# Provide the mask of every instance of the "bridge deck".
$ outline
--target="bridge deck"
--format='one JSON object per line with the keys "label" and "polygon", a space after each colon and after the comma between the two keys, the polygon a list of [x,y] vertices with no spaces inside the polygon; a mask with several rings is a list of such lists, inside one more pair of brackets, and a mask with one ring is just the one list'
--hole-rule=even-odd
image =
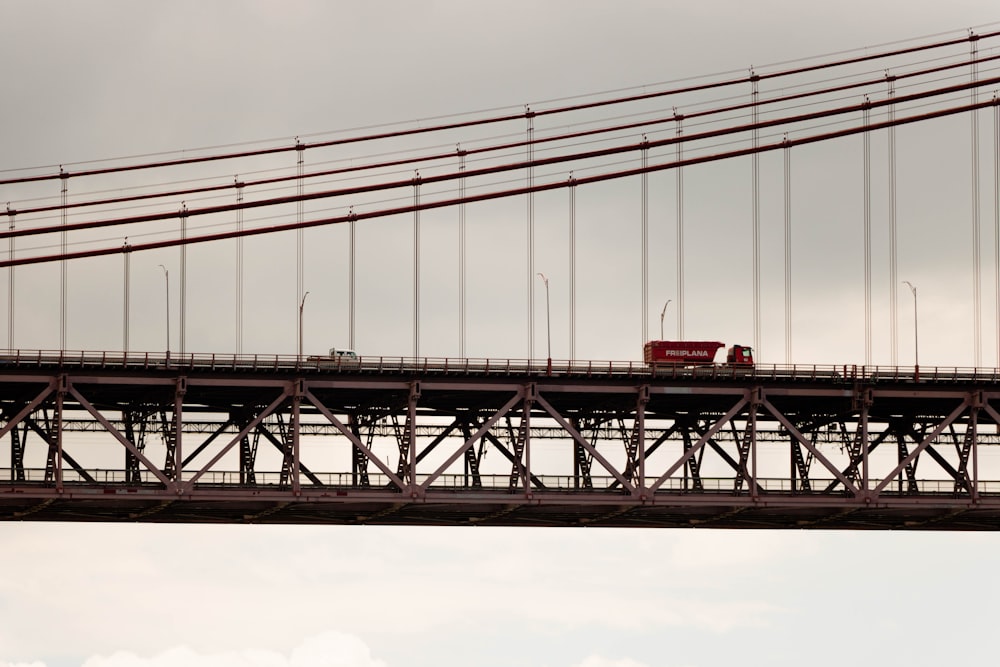
{"label": "bridge deck", "polygon": [[337,523],[449,525],[558,525],[989,530],[1000,528],[1000,415],[992,405],[1000,399],[1000,377],[995,369],[896,369],[845,366],[651,367],[633,362],[547,362],[430,359],[171,356],[19,351],[0,357],[0,440],[0,520]]}

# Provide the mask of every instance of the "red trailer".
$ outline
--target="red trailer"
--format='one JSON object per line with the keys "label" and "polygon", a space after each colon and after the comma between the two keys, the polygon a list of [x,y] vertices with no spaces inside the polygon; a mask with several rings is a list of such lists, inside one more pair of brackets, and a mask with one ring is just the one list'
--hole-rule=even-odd
{"label": "red trailer", "polygon": [[714,341],[648,341],[644,347],[644,361],[648,364],[713,364],[717,350],[723,347],[725,343]]}
{"label": "red trailer", "polygon": [[[717,341],[648,341],[644,347],[644,362],[651,365],[664,364],[691,365],[704,364],[714,364],[716,354],[725,344]],[[726,363],[732,365],[750,366],[754,364],[751,347],[739,345],[733,345],[727,352]]]}

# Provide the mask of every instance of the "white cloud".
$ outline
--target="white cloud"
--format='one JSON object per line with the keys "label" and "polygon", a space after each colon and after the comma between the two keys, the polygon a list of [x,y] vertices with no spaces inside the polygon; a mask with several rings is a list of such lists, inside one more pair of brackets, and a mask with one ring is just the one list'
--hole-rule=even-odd
{"label": "white cloud", "polygon": [[176,647],[150,657],[144,657],[128,652],[121,651],[108,656],[90,657],[82,667],[385,667],[385,663],[373,657],[369,648],[361,639],[351,635],[331,631],[305,640],[287,656],[273,651],[258,649],[248,649],[211,653],[200,653],[186,646]]}
{"label": "white cloud", "polygon": [[815,541],[799,532],[789,533],[747,531],[735,536],[725,531],[707,530],[695,530],[679,534],[673,544],[669,561],[672,567],[684,571],[716,570],[722,568],[757,565],[797,559],[814,555],[816,550]]}
{"label": "white cloud", "polygon": [[600,655],[593,655],[588,657],[573,667],[648,667],[646,663],[641,662],[628,658],[607,658]]}

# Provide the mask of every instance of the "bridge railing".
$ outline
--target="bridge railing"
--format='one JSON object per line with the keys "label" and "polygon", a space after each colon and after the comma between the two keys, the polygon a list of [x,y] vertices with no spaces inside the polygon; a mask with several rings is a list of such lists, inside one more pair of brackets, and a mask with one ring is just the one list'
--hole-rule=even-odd
{"label": "bridge railing", "polygon": [[[69,487],[110,489],[163,488],[158,479],[147,470],[139,471],[138,478],[126,476],[125,470],[103,469],[85,470],[87,477],[69,468],[63,475],[63,485]],[[509,474],[489,474],[476,476],[465,474],[444,474],[436,478],[430,487],[431,491],[464,493],[477,491],[515,493],[525,492],[523,482],[511,487]],[[289,481],[278,472],[257,472],[250,478],[238,471],[210,471],[201,476],[196,485],[196,489],[243,489],[247,488],[279,490],[288,487]],[[620,494],[623,488],[613,476],[592,476],[589,485],[570,475],[537,475],[531,490],[535,493],[553,492],[562,493],[610,492]],[[373,490],[391,490],[393,486],[389,478],[381,473],[368,473],[366,486],[355,482],[356,476],[349,472],[321,473],[312,472],[315,482],[303,475],[300,479],[302,489]],[[733,478],[701,478],[701,485],[696,487],[692,479],[670,478],[657,490],[657,494],[700,493],[731,495],[750,495],[750,484],[747,479],[737,485]],[[809,489],[803,488],[803,481],[780,478],[758,478],[757,483],[763,493],[807,495],[844,495],[844,486],[834,486],[834,478],[808,480]],[[0,469],[0,488],[22,485],[39,486],[53,486],[52,480],[46,480],[45,469],[23,469],[23,479],[16,479],[11,468]],[[917,495],[956,495],[955,480],[925,479],[916,481]],[[914,495],[905,479],[901,484],[894,480],[879,493],[885,496],[901,496]],[[980,495],[1000,496],[1000,480],[980,480],[975,488]],[[882,479],[870,479],[868,488],[875,489]],[[424,483],[428,476],[417,474],[418,485]],[[648,487],[657,480],[650,476],[646,481]],[[961,489],[957,495],[967,495]]]}
{"label": "bridge railing", "polygon": [[8,368],[43,369],[100,369],[237,372],[283,372],[365,374],[433,374],[481,376],[556,376],[606,378],[648,378],[690,380],[763,380],[821,381],[827,383],[885,382],[956,383],[967,382],[1000,384],[1000,368],[875,366],[844,364],[758,364],[753,366],[720,364],[689,365],[673,364],[650,365],[640,361],[565,360],[383,356],[325,356],[309,355],[188,353],[48,350],[18,350],[0,351],[0,372]]}

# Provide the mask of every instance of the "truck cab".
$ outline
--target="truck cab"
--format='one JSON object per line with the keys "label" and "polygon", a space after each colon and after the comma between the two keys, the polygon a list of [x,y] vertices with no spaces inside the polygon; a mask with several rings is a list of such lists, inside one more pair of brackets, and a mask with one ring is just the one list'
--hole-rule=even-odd
{"label": "truck cab", "polygon": [[355,351],[347,349],[330,348],[329,353],[329,357],[333,358],[348,359],[353,359],[357,358]]}
{"label": "truck cab", "polygon": [[733,345],[727,352],[727,364],[732,365],[738,365],[751,366],[754,364],[752,348],[740,345]]}

